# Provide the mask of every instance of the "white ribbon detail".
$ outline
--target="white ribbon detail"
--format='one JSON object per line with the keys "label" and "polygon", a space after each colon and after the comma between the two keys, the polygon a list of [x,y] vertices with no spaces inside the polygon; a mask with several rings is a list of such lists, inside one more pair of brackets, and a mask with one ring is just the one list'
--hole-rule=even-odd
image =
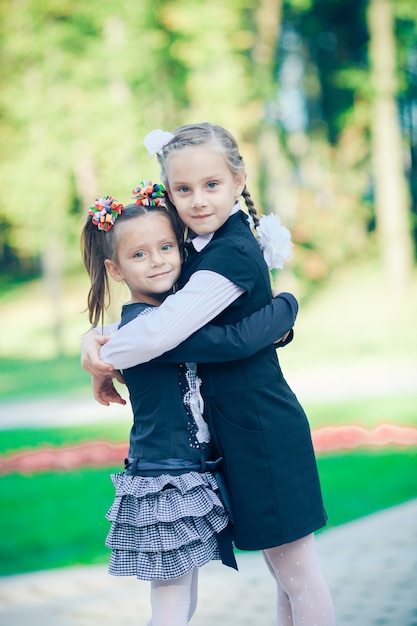
{"label": "white ribbon detail", "polygon": [[163,131],[160,129],[155,129],[146,135],[144,139],[144,144],[148,151],[149,155],[161,154],[162,149],[174,136],[173,134],[167,131]]}
{"label": "white ribbon detail", "polygon": [[258,240],[263,253],[264,257],[269,269],[283,269],[285,260],[289,260],[292,256],[292,251],[293,245],[291,241],[291,234],[289,230],[281,224],[280,218],[274,214],[264,215],[260,218],[259,224],[256,230],[258,234]]}

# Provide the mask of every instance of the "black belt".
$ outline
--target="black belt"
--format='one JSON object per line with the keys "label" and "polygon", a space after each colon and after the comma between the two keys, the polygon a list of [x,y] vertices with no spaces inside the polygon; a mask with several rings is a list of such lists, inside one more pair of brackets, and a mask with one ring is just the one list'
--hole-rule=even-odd
{"label": "black belt", "polygon": [[176,458],[160,459],[154,461],[150,461],[142,458],[133,458],[127,457],[124,462],[127,474],[132,475],[140,475],[144,472],[168,472],[172,471],[184,473],[192,471],[203,473],[207,471],[211,472],[215,472],[221,463],[223,458],[212,461],[207,461],[201,458],[200,462],[190,461]]}

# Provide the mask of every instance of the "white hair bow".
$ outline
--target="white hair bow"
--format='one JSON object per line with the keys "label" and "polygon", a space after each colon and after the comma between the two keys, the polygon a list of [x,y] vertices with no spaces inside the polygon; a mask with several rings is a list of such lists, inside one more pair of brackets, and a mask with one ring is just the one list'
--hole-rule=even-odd
{"label": "white hair bow", "polygon": [[148,151],[149,155],[161,154],[162,148],[168,143],[169,143],[174,136],[173,134],[167,131],[163,131],[160,129],[155,129],[146,135],[144,139],[144,144]]}
{"label": "white hair bow", "polygon": [[[275,214],[270,214],[261,216],[258,227],[256,229],[259,244],[263,252],[264,258],[269,269],[283,269],[285,261],[291,259],[293,245],[291,241],[291,234],[289,230],[281,224],[280,218]],[[253,228],[253,220],[250,215],[249,222]]]}

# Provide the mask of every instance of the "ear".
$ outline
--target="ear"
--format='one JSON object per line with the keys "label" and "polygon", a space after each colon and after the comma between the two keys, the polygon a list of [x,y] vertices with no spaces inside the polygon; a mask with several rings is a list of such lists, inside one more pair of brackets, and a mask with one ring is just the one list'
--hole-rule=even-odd
{"label": "ear", "polygon": [[235,178],[235,196],[237,200],[241,195],[245,186],[246,182],[246,174],[243,170],[237,174]]}
{"label": "ear", "polygon": [[109,259],[105,259],[104,264],[106,268],[106,269],[112,278],[117,282],[123,282],[124,278],[118,267],[113,261]]}

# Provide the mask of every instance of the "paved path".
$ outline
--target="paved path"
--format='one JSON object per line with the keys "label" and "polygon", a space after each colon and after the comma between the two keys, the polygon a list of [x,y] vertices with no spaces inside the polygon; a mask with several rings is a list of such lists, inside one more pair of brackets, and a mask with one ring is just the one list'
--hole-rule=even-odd
{"label": "paved path", "polygon": [[[331,370],[318,368],[305,370],[299,369],[295,372],[286,371],[286,378],[303,405],[306,400],[330,400],[355,397],[376,396],[416,392],[417,386],[417,361],[413,361],[395,365],[383,363],[370,365],[366,363],[359,363],[353,367],[338,368]],[[17,400],[0,403],[0,430],[18,427],[50,427],[56,425],[70,426],[90,422],[108,422],[120,420],[130,423],[132,418],[130,406],[113,405],[106,407],[98,404],[92,397],[63,396],[42,398],[23,401]],[[123,390],[122,395],[127,396]]]}
{"label": "paved path", "polygon": [[[336,609],[338,626],[417,626],[417,499],[322,533],[317,536],[317,546],[325,576],[331,589]],[[105,566],[67,568],[0,578],[0,626],[117,626],[127,624],[131,626],[145,626],[149,617],[148,583],[129,578],[116,578],[108,575]],[[258,552],[238,554],[239,574],[215,562],[201,569],[199,601],[197,612],[191,623],[195,626],[274,626],[274,585]]]}

